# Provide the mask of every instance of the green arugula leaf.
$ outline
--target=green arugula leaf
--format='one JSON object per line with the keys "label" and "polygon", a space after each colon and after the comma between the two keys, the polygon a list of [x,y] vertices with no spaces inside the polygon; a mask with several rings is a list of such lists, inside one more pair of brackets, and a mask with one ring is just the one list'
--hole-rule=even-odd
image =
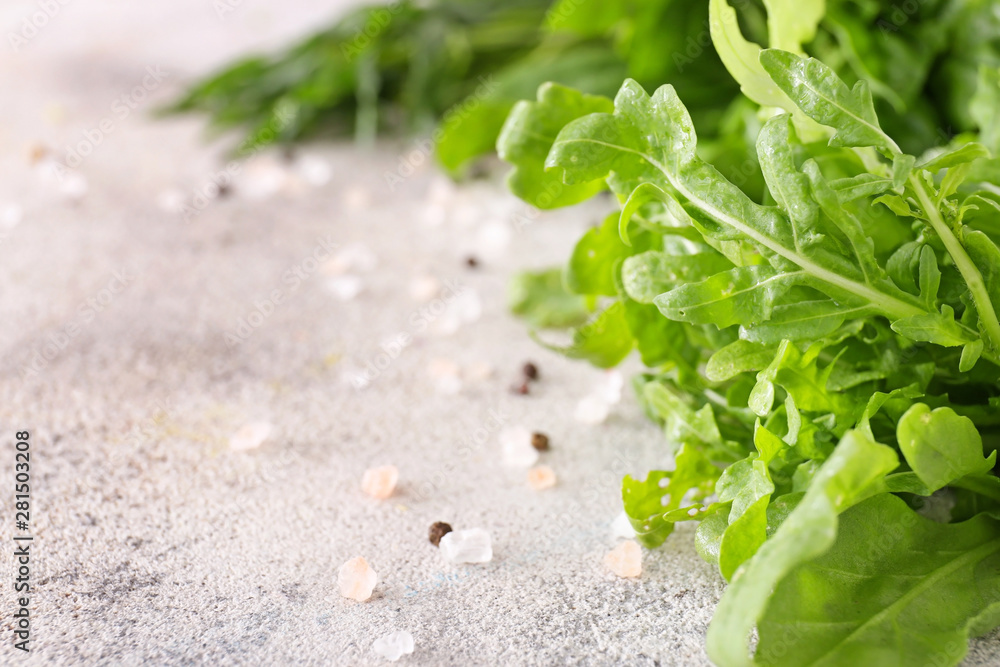
{"label": "green arugula leaf", "polygon": [[786,447],[785,443],[758,422],[755,426],[754,441],[757,452],[749,457],[730,466],[722,473],[716,486],[719,502],[730,503],[728,526],[720,537],[718,561],[722,576],[729,580],[740,565],[754,555],[767,538],[767,509],[771,496],[775,489],[768,466],[781,449]]}
{"label": "green arugula leaf", "polygon": [[1000,522],[982,515],[961,524],[942,525],[916,515],[901,499],[883,493],[849,509],[840,518],[836,541],[827,553],[790,571],[777,586],[758,625],[760,637],[756,653],[756,665],[816,665],[901,664],[917,666],[957,665],[966,653],[968,638],[1000,621]]}
{"label": "green arugula leaf", "polygon": [[[648,251],[628,257],[624,260],[621,271],[624,289],[629,296],[639,302],[649,304],[653,303],[656,297],[664,293],[679,283],[702,280],[732,267],[731,262],[721,255],[713,252],[695,252],[679,254],[675,251]],[[690,250],[690,247],[683,247],[679,250]]]}
{"label": "green arugula leaf", "polygon": [[900,418],[897,428],[899,446],[907,462],[924,484],[933,492],[964,476],[982,474],[992,469],[996,459],[996,451],[984,459],[982,438],[971,419],[957,414],[951,408],[943,407],[932,410],[925,403],[916,403]]}
{"label": "green arugula leaf", "polygon": [[666,317],[674,320],[700,324],[713,324],[721,328],[738,324],[749,325],[768,319],[775,304],[792,286],[806,281],[807,277],[803,272],[781,273],[766,265],[755,265],[735,268],[715,275],[701,282],[684,284],[655,298],[654,303]]}
{"label": "green arugula leaf", "polygon": [[979,68],[976,92],[969,104],[969,112],[980,131],[980,141],[994,154],[1000,153],[1000,68],[983,64]]}
{"label": "green arugula leaf", "polygon": [[678,452],[675,461],[675,468],[672,472],[652,471],[644,481],[638,481],[627,475],[623,480],[622,493],[624,508],[636,533],[636,539],[645,546],[652,548],[660,545],[673,530],[674,522],[665,517],[678,508],[685,497],[694,490],[694,497],[704,497],[711,493],[720,472],[695,446],[684,444]]}
{"label": "green arugula leaf", "polygon": [[555,84],[547,84],[539,88],[536,102],[523,101],[515,105],[505,123],[497,141],[497,150],[500,157],[514,166],[507,178],[508,187],[518,196],[538,208],[546,209],[569,205],[587,199],[603,188],[603,183],[594,178],[591,182],[566,185],[558,176],[545,171],[545,160],[556,137],[562,128],[571,121],[592,113],[611,110],[611,101],[603,97],[583,94],[575,90]]}
{"label": "green arugula leaf", "polygon": [[897,145],[880,127],[868,87],[864,80],[859,80],[853,89],[849,89],[828,66],[813,58],[804,58],[789,52],[776,49],[765,49],[760,54],[760,64],[777,86],[808,116],[820,124],[833,128],[836,132],[830,140],[830,146],[844,146],[875,147],[887,154],[897,154],[901,152]]}
{"label": "green arugula leaf", "polygon": [[620,300],[615,302],[572,331],[572,343],[566,347],[547,343],[535,337],[537,342],[550,349],[571,358],[582,359],[600,368],[611,368],[623,360],[634,347],[635,341],[630,332],[626,318],[624,305]]}
{"label": "green arugula leaf", "polygon": [[532,326],[538,328],[558,328],[575,326],[583,323],[588,317],[585,298],[569,293],[564,287],[561,268],[537,272],[523,272],[516,275],[508,285],[508,306],[512,312],[522,317]]}
{"label": "green arugula leaf", "polygon": [[737,340],[714,353],[707,362],[705,371],[706,377],[717,382],[728,380],[741,373],[760,370],[770,365],[776,353],[776,347],[758,344],[744,340]]}
{"label": "green arugula leaf", "polygon": [[746,640],[754,626],[764,615],[769,606],[771,592],[793,569],[827,552],[834,544],[837,532],[839,514],[884,489],[884,476],[898,466],[898,458],[892,449],[874,442],[855,431],[847,431],[830,457],[816,473],[805,495],[772,536],[759,548],[754,556],[736,571],[720,602],[708,632],[708,654],[715,663],[727,667],[750,665]]}
{"label": "green arugula leaf", "polygon": [[618,215],[612,214],[605,218],[601,225],[590,230],[578,241],[572,253],[565,275],[565,284],[570,291],[579,294],[617,296],[616,272],[618,264],[627,257],[631,256],[641,248],[633,248],[625,245],[620,238],[618,232]]}

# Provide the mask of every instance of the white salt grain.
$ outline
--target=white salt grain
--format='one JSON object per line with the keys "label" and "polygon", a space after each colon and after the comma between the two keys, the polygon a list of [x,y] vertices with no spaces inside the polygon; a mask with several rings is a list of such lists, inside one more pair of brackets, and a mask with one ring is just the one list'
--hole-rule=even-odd
{"label": "white salt grain", "polygon": [[19,225],[22,220],[23,214],[22,208],[16,204],[11,203],[0,206],[0,226],[4,229],[11,229]]}
{"label": "white salt grain", "polygon": [[580,400],[574,412],[574,418],[579,421],[586,424],[593,425],[603,423],[608,417],[610,410],[610,406],[603,396],[595,394],[591,394]]}
{"label": "white salt grain", "polygon": [[435,277],[428,275],[423,275],[415,277],[411,280],[409,288],[411,297],[420,302],[426,302],[431,300],[437,295],[441,288],[441,283]]}
{"label": "white salt grain", "polygon": [[242,427],[231,436],[229,442],[229,449],[236,451],[244,451],[257,448],[267,439],[272,430],[272,424],[268,422],[259,421],[248,423]]}
{"label": "white salt grain", "polygon": [[512,234],[510,227],[504,220],[491,220],[483,225],[478,232],[476,238],[476,254],[492,259],[496,259],[502,256],[508,248]]}
{"label": "white salt grain", "polygon": [[473,382],[480,382],[488,379],[494,374],[494,367],[487,362],[482,361],[478,361],[470,364],[465,370],[463,374],[466,379]]}
{"label": "white salt grain", "polygon": [[390,661],[397,661],[402,655],[412,653],[414,649],[414,641],[411,633],[404,631],[395,631],[376,640],[373,645],[374,651]]}
{"label": "white salt grain", "polygon": [[345,275],[327,279],[325,286],[329,292],[341,300],[346,301],[354,299],[363,289],[363,281],[359,276],[351,275]]}
{"label": "white salt grain", "polygon": [[369,565],[363,557],[356,557],[342,564],[339,570],[337,581],[339,590],[342,596],[361,602],[370,598],[378,579],[377,574]]}
{"label": "white salt grain", "polygon": [[600,395],[608,404],[616,404],[620,402],[624,383],[624,379],[621,372],[613,369],[605,372],[594,394]]}
{"label": "white salt grain", "polygon": [[332,170],[329,164],[324,160],[316,156],[306,155],[298,159],[295,166],[298,173],[305,182],[314,187],[320,187],[327,184],[332,179]]}
{"label": "white salt grain", "polygon": [[446,534],[440,540],[439,549],[446,560],[456,563],[478,563],[489,562],[492,558],[492,550],[490,534],[485,530],[480,528],[453,531]]}
{"label": "white salt grain", "polygon": [[278,193],[287,183],[289,174],[284,165],[278,162],[276,158],[269,156],[260,156],[248,164],[242,176],[240,184],[240,191],[250,200],[261,200],[269,198]]}
{"label": "white salt grain", "polygon": [[427,196],[427,200],[429,204],[442,207],[446,207],[456,198],[457,189],[455,185],[450,179],[443,177],[436,177],[431,183],[428,189]]}
{"label": "white salt grain", "polygon": [[366,189],[359,186],[350,186],[344,192],[344,203],[348,208],[356,210],[363,210],[371,207],[371,193]]}
{"label": "white salt grain", "polygon": [[532,434],[527,428],[517,426],[503,429],[498,436],[498,440],[502,448],[504,464],[513,467],[531,468],[538,460],[540,452],[532,446]]}
{"label": "white salt grain", "polygon": [[89,187],[86,179],[80,174],[74,171],[69,171],[64,174],[60,180],[59,189],[60,194],[66,198],[75,201],[80,199],[88,193]]}
{"label": "white salt grain", "polygon": [[165,212],[170,213],[180,213],[185,205],[185,193],[178,189],[173,188],[162,191],[156,198],[156,203],[159,208]]}

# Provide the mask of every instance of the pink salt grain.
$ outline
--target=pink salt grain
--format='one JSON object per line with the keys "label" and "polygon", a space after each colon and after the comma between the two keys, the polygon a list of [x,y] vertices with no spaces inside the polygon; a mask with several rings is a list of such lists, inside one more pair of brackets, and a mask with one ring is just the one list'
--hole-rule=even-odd
{"label": "pink salt grain", "polygon": [[372,497],[379,499],[385,499],[391,496],[394,490],[398,480],[398,470],[394,465],[371,468],[365,471],[362,481],[362,488],[365,493]]}
{"label": "pink salt grain", "polygon": [[527,476],[528,482],[533,489],[541,491],[553,487],[556,483],[556,477],[554,471],[548,466],[544,465],[540,465],[530,469]]}
{"label": "pink salt grain", "polygon": [[361,602],[370,598],[378,578],[376,573],[363,557],[356,557],[344,563],[338,571],[338,586],[342,596]]}
{"label": "pink salt grain", "polygon": [[641,575],[642,568],[641,563],[641,550],[639,546],[635,541],[629,540],[623,542],[605,556],[604,563],[614,574],[620,577],[637,577]]}

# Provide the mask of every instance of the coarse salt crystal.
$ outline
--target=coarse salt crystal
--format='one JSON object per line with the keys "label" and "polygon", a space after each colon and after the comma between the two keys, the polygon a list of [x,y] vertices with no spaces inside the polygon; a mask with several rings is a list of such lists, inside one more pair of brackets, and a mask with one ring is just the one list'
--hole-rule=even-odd
{"label": "coarse salt crystal", "polygon": [[11,203],[0,206],[0,227],[7,229],[11,229],[17,226],[21,222],[23,215],[22,209],[19,205]]}
{"label": "coarse salt crystal", "polygon": [[441,288],[441,283],[435,277],[427,275],[423,275],[413,278],[410,284],[410,293],[411,297],[420,302],[426,302],[431,300],[437,295]]}
{"label": "coarse salt crystal", "polygon": [[487,362],[482,361],[474,362],[467,366],[464,372],[464,376],[467,380],[474,381],[483,381],[488,379],[493,375],[494,367]]}
{"label": "coarse salt crystal", "polygon": [[345,275],[327,279],[325,286],[332,294],[341,300],[346,301],[354,299],[363,289],[363,282],[359,276],[351,275]]}
{"label": "coarse salt crystal", "polygon": [[347,207],[356,210],[361,210],[370,208],[371,204],[371,195],[368,190],[360,186],[351,186],[344,191],[344,202]]}
{"label": "coarse salt crystal", "polygon": [[490,534],[485,530],[480,528],[467,529],[449,532],[440,538],[439,549],[446,560],[456,563],[478,563],[487,562],[492,559],[492,550]]}
{"label": "coarse salt crystal", "polygon": [[250,162],[244,171],[240,185],[240,189],[250,200],[262,200],[271,197],[279,192],[287,183],[289,174],[285,166],[272,156],[262,156]]}
{"label": "coarse salt crystal", "polygon": [[89,187],[86,178],[80,174],[74,171],[69,171],[61,178],[59,186],[59,191],[61,195],[70,200],[79,200],[88,193]]}
{"label": "coarse salt crystal", "polygon": [[475,245],[477,253],[486,257],[496,259],[503,255],[510,243],[512,234],[510,227],[507,223],[501,220],[491,220],[483,225],[478,232]]}
{"label": "coarse salt crystal", "polygon": [[607,403],[612,404],[620,403],[624,381],[622,373],[617,370],[608,370],[604,374],[595,392],[596,395],[600,395]]}
{"label": "coarse salt crystal", "polygon": [[156,198],[156,204],[162,210],[168,213],[181,213],[185,204],[185,192],[175,188],[171,188],[161,192]]}
{"label": "coarse salt crystal", "polygon": [[257,448],[265,441],[272,431],[272,425],[268,422],[259,421],[249,423],[243,426],[230,437],[229,444],[230,449],[236,451],[244,451]]}
{"label": "coarse salt crystal", "polygon": [[556,483],[556,477],[554,472],[549,466],[543,465],[539,465],[529,470],[527,476],[529,485],[536,490],[544,490],[553,487]]}
{"label": "coarse salt crystal", "polygon": [[638,544],[632,540],[628,540],[621,543],[606,555],[604,559],[604,564],[616,575],[620,577],[637,577],[641,575],[642,568],[641,563],[641,550]]}
{"label": "coarse salt crystal", "polygon": [[391,465],[372,468],[365,471],[362,480],[362,488],[365,493],[372,497],[379,499],[385,499],[391,496],[394,490],[398,480],[398,469],[394,466]]}
{"label": "coarse salt crystal", "polygon": [[444,207],[451,203],[455,198],[457,191],[455,185],[450,179],[442,177],[436,177],[431,183],[428,189],[427,196],[428,203]]}
{"label": "coarse salt crystal", "polygon": [[315,187],[319,187],[327,184],[332,179],[332,170],[329,164],[324,160],[316,156],[307,155],[301,157],[296,163],[296,170],[306,183]]}
{"label": "coarse salt crystal", "polygon": [[412,653],[414,649],[414,641],[411,633],[404,631],[395,631],[375,640],[373,648],[376,653],[390,661],[397,661],[402,655]]}
{"label": "coarse salt crystal", "polygon": [[342,596],[361,602],[370,598],[378,579],[377,574],[369,565],[363,557],[355,557],[344,563],[339,569],[337,581],[339,590]]}
{"label": "coarse salt crystal", "polygon": [[532,466],[538,461],[539,453],[532,444],[532,434],[528,429],[521,427],[509,427],[502,430],[498,436],[503,452],[504,465],[527,468]]}
{"label": "coarse salt crystal", "polygon": [[590,394],[579,401],[574,412],[574,418],[579,421],[586,424],[594,425],[602,423],[607,419],[610,411],[610,406],[603,396],[594,394]]}

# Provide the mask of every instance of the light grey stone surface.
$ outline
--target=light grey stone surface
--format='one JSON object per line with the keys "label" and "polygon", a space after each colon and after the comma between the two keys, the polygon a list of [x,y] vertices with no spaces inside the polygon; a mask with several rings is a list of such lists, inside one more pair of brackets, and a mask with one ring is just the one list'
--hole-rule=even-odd
{"label": "light grey stone surface", "polygon": [[[543,351],[504,310],[505,282],[514,270],[557,263],[601,205],[548,215],[517,231],[510,221],[522,209],[495,184],[474,184],[448,198],[440,225],[428,198],[437,176],[425,166],[391,192],[384,178],[414,146],[387,143],[368,153],[344,144],[303,149],[331,165],[332,181],[319,188],[287,175],[296,168],[267,153],[243,163],[232,197],[212,202],[187,224],[159,204],[171,188],[190,196],[224,165],[223,144],[204,145],[201,118],[153,121],[149,100],[120,120],[77,169],[89,191],[73,203],[28,160],[32,146],[47,145],[59,158],[113,113],[112,104],[156,65],[171,73],[150,97],[163,101],[185,81],[246,49],[279,44],[331,11],[309,2],[245,2],[220,19],[207,1],[67,4],[20,52],[0,59],[0,81],[6,94],[0,113],[0,204],[22,207],[20,224],[0,230],[0,433],[5,443],[0,475],[11,475],[13,431],[31,430],[34,542],[33,650],[27,659],[10,648],[12,549],[2,548],[0,664],[382,664],[371,643],[396,628],[412,632],[417,648],[399,664],[456,665],[707,665],[702,638],[724,584],[694,552],[687,525],[656,552],[645,552],[642,579],[621,581],[604,570],[600,558],[618,541],[611,534],[621,476],[666,464],[664,442],[628,394],[603,426],[586,426],[571,419],[575,405],[599,379],[599,372]],[[453,281],[482,301],[482,316],[447,337],[418,330],[422,304],[410,296],[411,281],[422,274]],[[560,478],[554,490],[533,492],[520,471],[503,468],[495,429],[485,441],[475,435],[498,415],[505,423],[545,431],[553,449],[542,457]],[[379,259],[355,300],[339,301],[306,260],[319,244],[363,242]],[[492,532],[495,560],[485,565],[449,565],[426,539],[427,528],[436,519]],[[373,599],[361,604],[339,597],[335,574],[341,562],[363,555],[380,575]],[[427,367],[436,359],[495,366],[494,376],[447,395],[437,390]],[[416,339],[363,390],[344,378],[381,354],[380,344],[404,332]],[[359,491],[364,469],[389,462],[400,468],[400,489],[390,501],[373,501]],[[245,341],[229,347],[225,336],[277,289],[284,298]],[[273,434],[258,450],[229,451],[229,435],[250,421],[272,422]],[[527,397],[507,391],[525,359],[537,360],[543,377]],[[997,664],[996,636],[976,642],[970,664]],[[3,26],[16,28],[35,6],[26,2],[0,10]],[[254,200],[252,183],[276,174],[285,180],[280,192]],[[512,232],[508,248],[491,254],[481,245],[502,228]],[[3,537],[12,533],[10,494],[3,494]],[[66,343],[51,359],[38,356],[52,340]],[[474,250],[483,264],[469,271],[463,259]],[[296,266],[309,275],[295,283]]]}

